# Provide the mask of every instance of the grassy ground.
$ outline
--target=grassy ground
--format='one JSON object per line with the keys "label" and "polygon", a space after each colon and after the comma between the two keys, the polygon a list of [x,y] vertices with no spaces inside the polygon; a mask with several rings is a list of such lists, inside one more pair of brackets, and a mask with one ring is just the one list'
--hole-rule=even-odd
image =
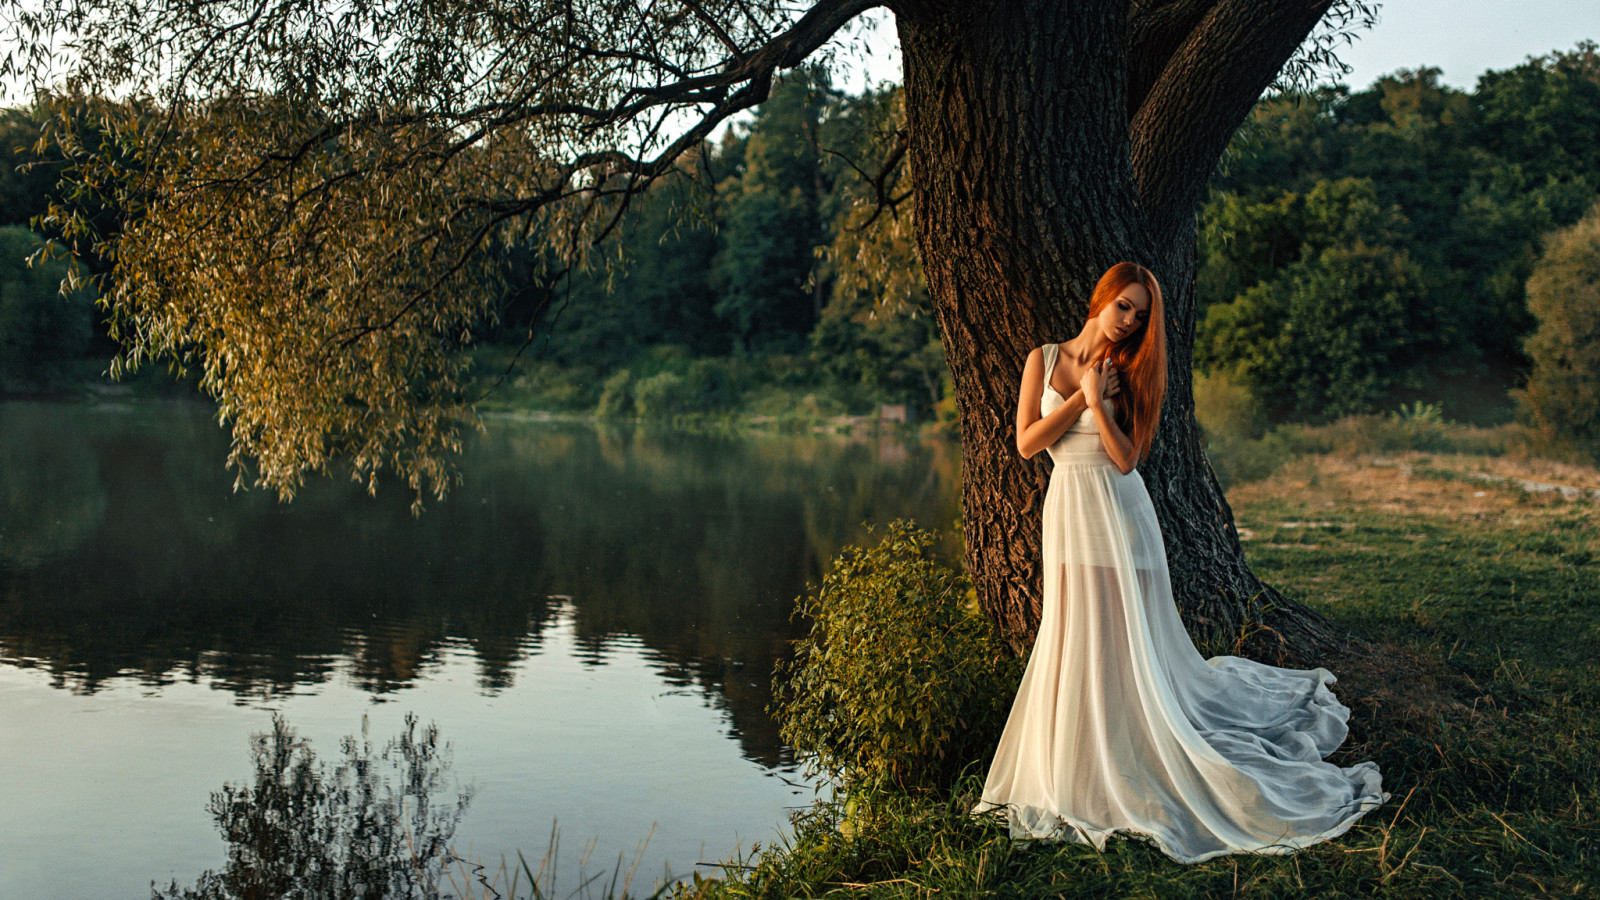
{"label": "grassy ground", "polygon": [[1377,760],[1393,800],[1336,840],[1288,857],[1233,856],[1183,867],[1136,839],[1114,839],[1103,854],[1081,845],[1012,843],[996,823],[966,815],[983,776],[976,766],[953,793],[915,796],[887,792],[819,806],[797,821],[790,845],[754,854],[724,879],[682,886],[694,897],[1016,897],[1049,896],[1121,897],[1592,896],[1600,893],[1600,720],[1600,494],[1570,500],[1540,484],[1600,490],[1600,471],[1580,466],[1490,456],[1334,453],[1294,459],[1264,480],[1238,485],[1229,492],[1251,561],[1266,579],[1367,639],[1370,651],[1326,662],[1341,677],[1337,692],[1353,710],[1351,737],[1333,761]]}

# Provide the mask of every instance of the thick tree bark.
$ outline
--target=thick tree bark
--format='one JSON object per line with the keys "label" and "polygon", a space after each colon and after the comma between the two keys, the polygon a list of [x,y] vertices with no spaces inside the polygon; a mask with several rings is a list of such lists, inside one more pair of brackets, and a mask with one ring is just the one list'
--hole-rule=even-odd
{"label": "thick tree bark", "polygon": [[1131,21],[1128,0],[1021,0],[976,8],[905,4],[896,10],[905,69],[907,127],[920,251],[960,406],[964,454],[963,501],[968,566],[985,610],[1000,623],[1014,651],[1026,652],[1038,623],[1040,589],[1039,516],[1049,471],[1043,456],[1024,462],[1014,448],[1014,410],[1023,363],[1031,348],[1076,335],[1086,317],[1088,294],[1101,273],[1122,259],[1146,262],[1162,282],[1171,355],[1170,384],[1155,452],[1140,468],[1162,522],[1179,608],[1196,637],[1278,660],[1312,660],[1339,645],[1340,637],[1320,616],[1285,600],[1249,572],[1226,501],[1203,452],[1194,415],[1190,368],[1195,330],[1195,211],[1228,137],[1328,4],[1285,5],[1276,0],[1146,3],[1167,18]]}

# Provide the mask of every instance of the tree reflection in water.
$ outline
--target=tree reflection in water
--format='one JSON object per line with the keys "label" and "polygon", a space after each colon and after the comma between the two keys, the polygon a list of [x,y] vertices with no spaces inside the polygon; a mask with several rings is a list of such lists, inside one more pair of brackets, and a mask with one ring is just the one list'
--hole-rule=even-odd
{"label": "tree reflection in water", "polygon": [[772,701],[768,675],[802,631],[790,618],[793,599],[819,579],[843,546],[866,538],[862,523],[911,518],[933,528],[959,517],[959,445],[895,432],[857,436],[744,433],[702,434],[649,427],[495,420],[462,457],[465,484],[418,519],[404,490],[385,490],[374,500],[358,486],[331,479],[310,483],[290,506],[263,492],[234,493],[222,466],[227,440],[203,407],[155,404],[111,406],[0,403],[0,665],[43,669],[62,688],[85,694],[129,678],[157,688],[179,681],[205,682],[247,699],[316,692],[343,673],[376,696],[430,680],[443,656],[465,643],[477,661],[479,690],[486,695],[508,689],[552,622],[569,610],[586,660],[602,665],[612,642],[638,640],[676,686],[696,688],[727,713],[745,756],[772,767],[788,760],[766,706]]}
{"label": "tree reflection in water", "polygon": [[441,746],[435,725],[419,729],[415,716],[407,715],[404,730],[376,752],[367,736],[365,718],[361,735],[344,738],[338,763],[322,762],[281,716],[274,715],[272,731],[252,736],[253,785],[227,786],[212,794],[208,808],[228,844],[228,863],[221,872],[205,871],[193,887],[151,891],[153,900],[261,900],[268,898],[317,898],[321,900],[352,898],[442,898],[439,885],[447,881],[447,868],[456,861],[449,844],[470,799],[470,790],[459,791],[452,803],[440,804],[436,796],[447,787],[448,745]]}

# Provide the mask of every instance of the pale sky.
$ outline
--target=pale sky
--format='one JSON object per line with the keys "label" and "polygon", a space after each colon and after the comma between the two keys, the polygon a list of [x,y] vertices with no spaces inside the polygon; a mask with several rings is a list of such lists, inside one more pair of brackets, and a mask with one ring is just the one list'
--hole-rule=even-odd
{"label": "pale sky", "polygon": [[[1572,51],[1583,38],[1600,42],[1600,0],[1391,0],[1380,5],[1378,25],[1361,33],[1353,45],[1340,48],[1338,56],[1354,71],[1337,79],[1354,89],[1364,89],[1380,76],[1402,68],[1436,67],[1442,70],[1442,82],[1469,91],[1485,70],[1511,68],[1531,56],[1545,55],[1554,50]],[[898,45],[887,13],[878,12],[881,22],[870,37],[857,37],[858,45],[870,51],[865,72],[856,71],[836,78],[836,85],[855,92],[869,79],[900,81]]]}
{"label": "pale sky", "polygon": [[1483,71],[1509,69],[1531,56],[1547,55],[1554,50],[1571,51],[1583,38],[1600,42],[1600,0],[1395,0],[1381,4],[1378,26],[1362,33],[1356,43],[1338,54],[1355,71],[1341,79],[1353,89],[1367,88],[1375,78],[1398,69],[1431,66],[1442,69],[1442,82],[1470,91]]}

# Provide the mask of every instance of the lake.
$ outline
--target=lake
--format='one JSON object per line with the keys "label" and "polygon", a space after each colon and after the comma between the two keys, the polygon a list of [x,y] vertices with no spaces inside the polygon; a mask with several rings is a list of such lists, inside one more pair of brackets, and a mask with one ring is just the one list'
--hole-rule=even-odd
{"label": "lake", "polygon": [[[945,530],[958,518],[959,447],[910,435],[701,434],[652,428],[494,418],[468,442],[458,489],[413,517],[407,488],[391,480],[375,498],[340,478],[314,478],[290,505],[258,490],[237,492],[222,465],[228,438],[202,404],[151,402],[114,404],[0,403],[0,898],[148,898],[152,886],[191,886],[231,858],[212,806],[214,795],[265,803],[261,770],[283,780],[288,755],[267,766],[276,716],[284,748],[329,786],[354,771],[378,787],[400,785],[405,840],[423,838],[418,802],[439,815],[467,803],[443,828],[458,855],[494,870],[520,852],[534,870],[547,855],[563,896],[592,874],[633,869],[638,894],[783,837],[789,812],[814,798],[768,713],[772,669],[804,626],[789,619],[794,600],[843,546],[868,539],[864,525],[905,517]],[[437,728],[439,752],[426,757],[433,794],[406,793],[404,760],[378,760],[409,717]],[[326,821],[356,821],[343,793],[325,792]]]}

